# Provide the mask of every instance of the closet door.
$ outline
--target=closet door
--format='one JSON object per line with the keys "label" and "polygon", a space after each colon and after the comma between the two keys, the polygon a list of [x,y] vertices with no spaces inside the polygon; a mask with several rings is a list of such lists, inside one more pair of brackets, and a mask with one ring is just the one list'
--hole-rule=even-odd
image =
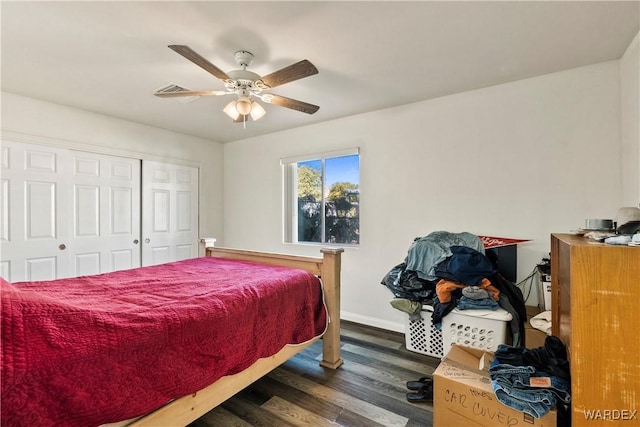
{"label": "closet door", "polygon": [[1,251],[0,274],[6,281],[25,281],[48,280],[69,276],[69,221],[70,191],[70,164],[67,150],[3,141],[1,149],[0,210],[0,247]]}
{"label": "closet door", "polygon": [[2,141],[2,177],[0,181],[0,234],[1,248],[0,275],[11,282],[45,280],[101,273],[140,266],[141,255],[140,242],[140,160],[61,149],[45,146]]}
{"label": "closet door", "polygon": [[142,234],[143,238],[142,255],[142,265],[145,266],[197,257],[198,253],[198,168],[175,165],[144,160],[142,164],[143,187],[142,204]]}
{"label": "closet door", "polygon": [[139,267],[141,258],[140,241],[140,160],[84,152],[72,151],[72,215],[70,215],[72,235],[68,245],[71,275],[75,276],[96,274],[125,269]]}
{"label": "closet door", "polygon": [[11,282],[44,280],[101,273],[179,260],[198,256],[198,168],[189,167],[146,161],[141,165],[141,160],[21,143],[3,141],[1,146],[0,211],[0,276]]}

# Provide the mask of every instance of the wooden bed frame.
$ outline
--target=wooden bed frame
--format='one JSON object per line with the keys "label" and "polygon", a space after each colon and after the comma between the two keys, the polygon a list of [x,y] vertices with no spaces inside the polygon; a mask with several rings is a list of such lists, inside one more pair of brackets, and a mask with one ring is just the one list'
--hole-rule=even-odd
{"label": "wooden bed frame", "polygon": [[[200,417],[315,342],[321,338],[317,338],[302,344],[286,346],[276,354],[259,360],[242,372],[222,378],[199,391],[175,400],[149,414],[137,419],[128,425],[138,427],[149,427],[186,425]],[[320,365],[332,369],[338,368],[343,362],[340,356],[340,274],[342,249],[321,249],[323,257],[308,257],[211,247],[206,247],[206,256],[252,261],[301,269],[308,271],[322,278],[325,302],[329,316],[328,328],[322,337],[323,355]]]}

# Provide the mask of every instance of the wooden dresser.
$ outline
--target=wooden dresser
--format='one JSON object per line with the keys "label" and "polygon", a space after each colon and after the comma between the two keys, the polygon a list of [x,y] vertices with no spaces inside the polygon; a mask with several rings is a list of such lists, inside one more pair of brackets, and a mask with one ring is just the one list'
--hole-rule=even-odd
{"label": "wooden dresser", "polygon": [[572,381],[572,426],[640,426],[640,247],[606,245],[583,237],[569,234],[551,234],[552,325],[552,333],[564,342],[568,349]]}

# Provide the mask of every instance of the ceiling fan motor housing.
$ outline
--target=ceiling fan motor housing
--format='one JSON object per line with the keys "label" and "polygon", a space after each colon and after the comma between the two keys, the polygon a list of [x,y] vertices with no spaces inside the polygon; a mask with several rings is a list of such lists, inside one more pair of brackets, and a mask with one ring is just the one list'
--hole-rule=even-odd
{"label": "ceiling fan motor housing", "polygon": [[260,75],[247,70],[234,70],[227,73],[232,80],[229,82],[227,84],[228,89],[232,90],[247,89],[254,93],[258,93],[267,87],[262,83]]}
{"label": "ceiling fan motor housing", "polygon": [[242,67],[246,67],[250,65],[253,59],[253,54],[247,51],[241,50],[236,52],[235,53],[235,59],[238,64]]}

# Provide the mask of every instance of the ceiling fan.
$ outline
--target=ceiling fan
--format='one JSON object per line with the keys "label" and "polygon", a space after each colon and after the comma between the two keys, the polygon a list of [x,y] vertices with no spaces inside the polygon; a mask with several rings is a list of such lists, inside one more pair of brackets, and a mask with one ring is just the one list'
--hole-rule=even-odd
{"label": "ceiling fan", "polygon": [[235,52],[235,60],[242,69],[230,71],[226,73],[211,63],[186,45],[169,45],[168,47],[200,67],[222,81],[225,86],[225,90],[178,90],[167,92],[157,91],[153,94],[161,98],[179,97],[235,95],[238,97],[226,105],[223,111],[236,122],[246,122],[248,115],[255,121],[265,115],[266,111],[253,97],[265,102],[309,114],[315,113],[320,107],[315,105],[278,95],[264,92],[281,85],[316,74],[318,70],[309,60],[303,60],[262,77],[257,74],[246,69],[251,63],[253,59],[253,54],[243,50]]}

